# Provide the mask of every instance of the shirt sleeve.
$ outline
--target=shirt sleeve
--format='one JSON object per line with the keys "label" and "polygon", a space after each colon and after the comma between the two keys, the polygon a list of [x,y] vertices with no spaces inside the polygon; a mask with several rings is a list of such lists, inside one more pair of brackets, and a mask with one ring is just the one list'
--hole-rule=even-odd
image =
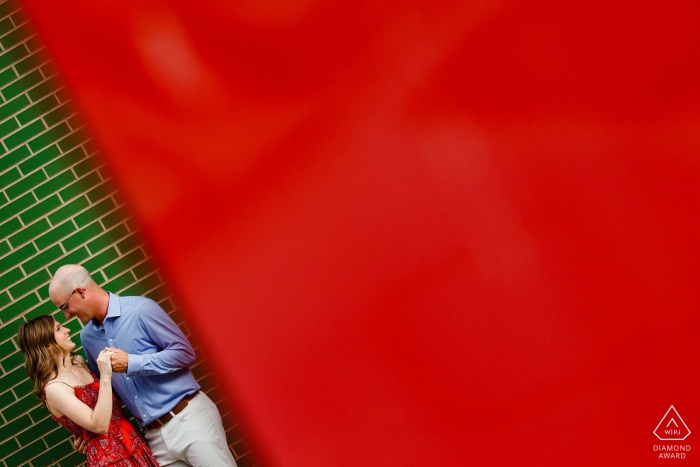
{"label": "shirt sleeve", "polygon": [[159,350],[155,353],[141,354],[128,354],[127,376],[140,376],[161,375],[192,366],[197,360],[192,346],[177,325],[167,314],[163,309],[154,302],[149,300],[140,307],[138,320],[141,330]]}

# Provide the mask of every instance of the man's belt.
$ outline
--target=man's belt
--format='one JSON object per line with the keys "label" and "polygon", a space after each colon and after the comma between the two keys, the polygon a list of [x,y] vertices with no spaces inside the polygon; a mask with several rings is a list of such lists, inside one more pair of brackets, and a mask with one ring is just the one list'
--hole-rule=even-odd
{"label": "man's belt", "polygon": [[157,429],[162,427],[185,408],[188,404],[190,400],[196,396],[198,392],[193,393],[195,394],[187,395],[170,411],[146,426],[145,428],[148,430]]}

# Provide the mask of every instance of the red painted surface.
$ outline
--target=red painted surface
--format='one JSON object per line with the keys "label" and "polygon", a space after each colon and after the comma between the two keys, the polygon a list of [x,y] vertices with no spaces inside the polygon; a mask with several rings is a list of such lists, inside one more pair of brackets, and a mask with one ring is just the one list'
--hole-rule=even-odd
{"label": "red painted surface", "polygon": [[[654,430],[672,403],[691,431],[700,429],[698,358],[700,123],[700,10],[696,2],[630,4],[618,1],[530,2],[393,1],[340,3],[322,0],[283,2],[108,2],[24,0],[45,41],[167,273],[233,404],[242,412],[265,461],[278,466],[355,465],[656,465]],[[700,456],[691,433],[689,461]]]}

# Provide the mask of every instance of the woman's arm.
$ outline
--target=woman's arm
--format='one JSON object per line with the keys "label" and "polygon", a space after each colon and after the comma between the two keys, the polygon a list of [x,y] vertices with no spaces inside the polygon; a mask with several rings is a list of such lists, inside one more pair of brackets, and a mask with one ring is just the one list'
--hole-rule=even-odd
{"label": "woman's arm", "polygon": [[97,360],[100,371],[100,387],[97,401],[94,410],[85,404],[76,397],[72,388],[64,384],[49,384],[45,389],[47,401],[53,413],[58,417],[65,415],[80,426],[96,433],[103,434],[108,431],[112,410],[111,366],[109,362],[111,355],[110,351],[102,351]]}

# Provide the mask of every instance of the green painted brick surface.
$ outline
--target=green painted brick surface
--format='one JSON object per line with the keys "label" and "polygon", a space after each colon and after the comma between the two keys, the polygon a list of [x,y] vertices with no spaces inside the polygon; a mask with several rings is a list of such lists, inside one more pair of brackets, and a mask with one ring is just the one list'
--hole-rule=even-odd
{"label": "green painted brick surface", "polygon": [[22,445],[26,445],[35,440],[41,438],[45,434],[56,429],[57,424],[52,418],[48,418],[45,420],[41,421],[35,425],[31,425],[30,428],[21,433],[17,435],[17,439]]}
{"label": "green painted brick surface", "polygon": [[18,180],[22,177],[22,173],[15,166],[8,171],[0,175],[0,187],[4,187],[9,185]]}
{"label": "green painted brick surface", "polygon": [[10,149],[14,148],[24,143],[29,139],[34,137],[46,129],[46,126],[43,121],[39,120],[25,126],[19,131],[18,131],[4,139],[4,144]]}
{"label": "green painted brick surface", "polygon": [[[17,116],[19,122],[24,125],[35,119],[40,117],[59,105],[58,100],[54,95],[50,95],[19,113]],[[53,124],[45,122],[50,126]]]}
{"label": "green painted brick surface", "polygon": [[5,190],[6,194],[12,199],[19,197],[20,195],[33,189],[46,180],[47,178],[43,171],[37,171],[27,176],[23,177],[22,180],[9,187]]}
{"label": "green painted brick surface", "polygon": [[75,181],[76,179],[75,175],[69,169],[52,178],[45,183],[35,189],[34,192],[38,199],[42,199],[54,193],[64,186]]}
{"label": "green painted brick surface", "polygon": [[0,22],[0,35],[2,35],[14,28],[14,24],[12,22],[9,18],[6,18],[1,21]]}
{"label": "green painted brick surface", "polygon": [[12,133],[20,127],[15,119],[10,119],[0,124],[0,139]]}
{"label": "green painted brick surface", "polygon": [[123,224],[120,224],[106,232],[102,236],[98,237],[87,244],[89,249],[93,254],[99,251],[127,235],[129,233],[127,229]]}
{"label": "green painted brick surface", "polygon": [[4,51],[0,57],[0,69],[6,67],[28,55],[29,51],[24,44],[19,44],[11,49]]}
{"label": "green painted brick surface", "polygon": [[117,276],[120,272],[129,268],[137,264],[145,258],[144,253],[137,249],[122,257],[118,260],[108,266],[104,267],[103,271],[109,278]]}
{"label": "green painted brick surface", "polygon": [[33,194],[28,193],[0,208],[0,219],[7,219],[17,214],[26,209],[31,205],[35,204],[36,200]]}
{"label": "green painted brick surface", "polygon": [[48,288],[45,284],[45,286],[40,288],[39,290],[44,292],[41,298],[46,301],[43,302],[37,307],[31,310],[23,316],[28,320],[29,320],[42,315],[49,314],[57,311],[56,307],[48,299]]}
{"label": "green painted brick surface", "polygon": [[[27,92],[30,99],[34,102],[38,101],[45,96],[57,90],[60,86],[57,78],[49,78],[43,82]],[[39,73],[40,75],[39,69],[31,73]],[[42,80],[36,81],[38,82]]]}
{"label": "green painted brick surface", "polygon": [[44,57],[40,54],[35,53],[25,58],[16,64],[15,63],[15,67],[20,74],[24,74],[38,67],[42,64]]}
{"label": "green painted brick surface", "polygon": [[34,242],[39,249],[43,249],[65,237],[75,231],[76,229],[75,225],[70,220],[60,224],[55,227],[45,229],[46,233],[36,238]]}
{"label": "green painted brick surface", "polygon": [[[31,150],[35,152],[53,143],[57,139],[61,138],[70,132],[69,126],[64,122],[50,129],[29,142],[29,146]],[[59,145],[60,148],[60,142]]]}
{"label": "green painted brick surface", "polygon": [[85,134],[84,130],[80,129],[75,131],[63,139],[58,142],[59,147],[64,151],[71,149],[80,144],[87,139],[87,135]]}
{"label": "green painted brick surface", "polygon": [[14,265],[19,264],[38,252],[37,248],[32,244],[28,244],[20,248],[16,249],[11,253],[0,260],[0,271],[4,271],[10,269]]}
{"label": "green painted brick surface", "polygon": [[13,165],[30,156],[30,152],[27,146],[21,146],[16,149],[8,153],[0,158],[0,162],[3,166],[8,167]]}
{"label": "green painted brick surface", "polygon": [[77,452],[73,452],[65,458],[60,461],[59,467],[73,467],[80,464],[86,462],[86,456]]}
{"label": "green painted brick surface", "polygon": [[39,217],[43,216],[47,214],[54,209],[61,205],[61,200],[56,194],[51,197],[41,201],[25,211],[20,215],[20,219],[25,223],[29,223],[35,220]]}
{"label": "green painted brick surface", "polygon": [[[22,77],[18,80],[4,88],[1,93],[3,97],[7,100],[15,97],[29,88],[41,82],[44,79],[39,70],[36,70]],[[32,98],[32,91],[29,91],[29,97],[33,100],[37,100]],[[42,85],[36,87],[35,90]],[[42,97],[48,93],[41,95]]]}
{"label": "green painted brick surface", "polygon": [[10,235],[22,228],[22,225],[18,218],[14,217],[0,225],[0,232],[3,235]]}
{"label": "green painted brick surface", "polygon": [[66,251],[69,251],[81,244],[85,243],[92,238],[98,235],[105,230],[99,222],[94,222],[79,230],[73,235],[63,240],[62,244]]}
{"label": "green painted brick surface", "polygon": [[48,125],[52,125],[69,117],[71,113],[68,105],[62,105],[44,116],[44,120]]}
{"label": "green painted brick surface", "polygon": [[0,72],[0,87],[5,86],[18,77],[18,75],[14,68],[10,68]]}
{"label": "green painted brick surface", "polygon": [[15,352],[3,360],[2,360],[1,364],[4,371],[9,371],[23,364],[24,360],[24,355],[20,352]]}
{"label": "green painted brick surface", "polygon": [[51,213],[48,217],[49,221],[54,225],[60,223],[73,216],[77,212],[83,209],[90,204],[85,196],[81,196],[73,200],[68,203],[64,203],[61,208]]}
{"label": "green painted brick surface", "polygon": [[42,285],[47,284],[50,279],[49,273],[45,270],[41,270],[31,275],[30,275],[9,289],[10,293],[14,296],[19,296],[23,295],[33,289],[35,289]]}
{"label": "green painted brick surface", "polygon": [[12,284],[22,279],[24,276],[20,268],[17,267],[1,274],[0,275],[0,283],[5,284]]}
{"label": "green painted brick surface", "polygon": [[[56,145],[52,145],[37,153],[35,156],[23,162],[19,166],[20,170],[25,174],[45,164],[47,164],[60,155],[60,150]],[[50,178],[51,177],[56,174],[46,170],[46,167],[44,170]]]}
{"label": "green painted brick surface", "polygon": [[131,235],[117,243],[117,247],[121,253],[125,253],[139,246],[141,242],[139,238],[135,235]]}
{"label": "green painted brick surface", "polygon": [[4,454],[14,452],[18,450],[20,446],[18,442],[13,438],[8,439],[3,441],[0,441],[0,453]]}
{"label": "green painted brick surface", "polygon": [[[13,436],[33,423],[31,419],[27,414],[23,416],[4,424],[0,424],[0,440],[6,439]],[[6,452],[4,451],[0,450],[0,452]]]}
{"label": "green painted brick surface", "polygon": [[[10,338],[16,335],[17,332],[23,321],[21,320],[15,320],[3,323],[2,327],[0,327],[0,341]],[[5,375],[0,378],[0,387],[7,387],[1,385],[6,383],[4,381]],[[26,377],[26,373],[22,370],[23,374],[19,375],[22,378]]]}
{"label": "green painted brick surface", "polygon": [[0,292],[0,308],[3,308],[12,302],[12,300],[7,292]]}
{"label": "green painted brick surface", "polygon": [[79,227],[86,225],[100,213],[104,213],[116,208],[116,204],[114,202],[111,198],[107,198],[92,206],[86,210],[79,214],[75,216],[74,220]]}
{"label": "green painted brick surface", "polygon": [[[86,154],[81,146],[62,155],[54,161],[50,163],[45,167],[45,171],[51,176],[75,164],[85,158]],[[77,177],[81,177],[88,172],[81,173],[76,170]],[[55,148],[55,151],[60,154],[59,146],[51,146],[51,148]]]}
{"label": "green painted brick surface", "polygon": [[16,351],[16,349],[14,345],[12,340],[8,340],[0,344],[0,356],[8,355],[12,352]]}
{"label": "green painted brick surface", "polygon": [[0,410],[3,416],[7,420],[11,420],[35,407],[39,404],[38,400],[34,395],[30,394],[25,396],[14,403]]}
{"label": "green painted brick surface", "polygon": [[99,253],[91,255],[89,259],[82,264],[87,270],[94,274],[97,269],[102,267],[111,262],[115,259],[119,257],[119,253],[117,251],[113,246]]}
{"label": "green painted brick surface", "polygon": [[0,39],[0,44],[2,44],[3,48],[7,49],[20,42],[30,37],[33,33],[27,25],[22,25],[11,32],[7,34]]}
{"label": "green painted brick surface", "polygon": [[47,220],[42,218],[11,236],[9,237],[9,241],[13,248],[16,248],[28,241],[32,240],[38,235],[50,229],[50,226]]}
{"label": "green painted brick surface", "polygon": [[3,321],[7,321],[23,313],[39,304],[39,298],[34,294],[30,294],[20,299],[16,300],[9,306],[0,311],[0,319]]}
{"label": "green painted brick surface", "polygon": [[90,201],[94,203],[110,195],[112,190],[110,184],[106,183],[97,186],[91,190],[87,192],[87,196]]}
{"label": "green painted brick surface", "polygon": [[0,119],[4,119],[29,105],[30,101],[26,95],[22,94],[11,100],[3,104],[0,108]]}
{"label": "green painted brick surface", "polygon": [[[10,466],[18,467],[22,464],[38,454],[45,452],[47,448],[43,440],[39,439],[27,445],[13,454],[6,458],[5,462]],[[50,465],[49,463],[44,465]]]}
{"label": "green painted brick surface", "polygon": [[74,183],[66,187],[59,191],[59,194],[64,201],[68,201],[74,197],[82,195],[90,188],[102,182],[97,172],[93,172],[79,179]]}
{"label": "green painted brick surface", "polygon": [[88,248],[83,247],[69,253],[62,257],[60,261],[56,261],[48,266],[50,273],[51,271],[52,276],[56,271],[62,264],[71,263],[80,263],[86,259],[91,255],[87,249]]}
{"label": "green painted brick surface", "polygon": [[22,264],[22,267],[26,273],[31,273],[43,267],[46,263],[50,263],[63,256],[64,252],[60,245],[55,245],[44,251]]}
{"label": "green painted brick surface", "polygon": [[48,466],[53,465],[58,460],[74,451],[69,443],[62,443],[61,444],[53,447],[45,453],[39,456],[32,460],[32,465],[44,465]]}

